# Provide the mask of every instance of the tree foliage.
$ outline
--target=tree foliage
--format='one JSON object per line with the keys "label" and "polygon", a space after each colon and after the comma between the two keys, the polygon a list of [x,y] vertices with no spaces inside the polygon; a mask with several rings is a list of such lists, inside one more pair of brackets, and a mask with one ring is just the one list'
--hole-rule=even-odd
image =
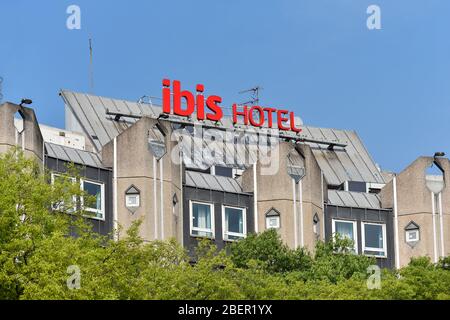
{"label": "tree foliage", "polygon": [[[380,289],[370,290],[367,285],[367,267],[375,263],[373,259],[353,254],[349,240],[336,238],[327,243],[319,242],[312,253],[302,248],[294,250],[284,245],[276,231],[270,230],[233,243],[225,250],[218,250],[209,240],[202,241],[198,246],[195,265],[184,249],[174,240],[145,243],[139,236],[140,221],[135,222],[127,232],[127,236],[115,241],[109,236],[101,236],[93,232],[89,222],[76,200],[80,196],[86,196],[71,179],[56,179],[52,185],[48,174],[42,174],[38,165],[15,150],[0,157],[0,299],[450,299],[450,258],[443,259],[437,264],[432,264],[428,258],[413,259],[409,265],[397,271],[383,270]],[[80,287],[75,289],[69,285],[72,274],[67,269],[75,265],[80,271]],[[71,176],[77,176],[73,168],[68,168]]]}

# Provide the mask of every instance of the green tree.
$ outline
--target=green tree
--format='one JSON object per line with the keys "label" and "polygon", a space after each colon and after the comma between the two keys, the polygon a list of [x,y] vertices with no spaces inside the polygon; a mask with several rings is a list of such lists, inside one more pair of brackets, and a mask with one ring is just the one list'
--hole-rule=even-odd
{"label": "green tree", "polygon": [[310,254],[303,248],[299,248],[295,250],[290,249],[287,245],[283,243],[278,233],[273,229],[271,229],[259,234],[251,234],[246,238],[240,241],[232,243],[230,247],[231,258],[237,267],[243,268],[248,267],[250,263],[260,264],[263,269],[269,272],[289,272],[295,270],[310,270],[312,261]]}
{"label": "green tree", "polygon": [[[27,158],[17,149],[0,156],[0,299],[233,299],[450,299],[450,257],[444,258],[435,264],[425,257],[412,259],[409,265],[399,270],[382,270],[380,289],[370,290],[367,285],[367,267],[375,263],[374,258],[354,254],[351,249],[353,245],[350,240],[337,237],[328,242],[318,242],[312,254],[304,248],[292,249],[283,243],[275,230],[269,230],[260,234],[251,234],[245,239],[233,243],[225,250],[220,250],[209,240],[201,241],[196,252],[196,263],[192,263],[185,250],[174,240],[144,242],[139,235],[140,221],[136,221],[126,232],[126,236],[114,241],[111,236],[102,236],[94,232],[77,200],[81,196],[91,201],[80,189],[78,183],[70,177],[77,177],[76,170],[70,165],[67,174],[55,179],[51,185],[48,173],[43,174],[37,163]],[[74,265],[80,272],[80,287],[75,289],[67,283],[71,276],[67,269]]]}
{"label": "green tree", "polygon": [[[46,176],[42,174],[38,164],[33,160],[26,158],[20,150],[14,149],[0,156],[0,299],[18,299],[23,292],[24,287],[29,280],[31,275],[27,273],[30,265],[30,261],[41,243],[61,234],[67,235],[69,227],[79,214],[75,209],[71,220],[66,213],[67,210],[73,210],[74,204],[72,195],[80,195],[80,189],[66,180],[57,180],[54,185],[49,184]],[[51,210],[52,207],[59,207],[55,210]]]}

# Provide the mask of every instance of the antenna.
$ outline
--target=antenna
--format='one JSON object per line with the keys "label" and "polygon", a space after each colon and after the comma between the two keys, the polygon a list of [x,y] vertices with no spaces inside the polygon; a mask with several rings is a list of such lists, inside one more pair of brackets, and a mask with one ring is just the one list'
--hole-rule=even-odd
{"label": "antenna", "polygon": [[258,105],[259,103],[259,91],[263,89],[263,88],[258,85],[254,87],[246,90],[240,91],[239,94],[249,93],[250,91],[251,95],[251,99],[248,101],[239,104],[242,105],[248,105],[246,104]]}
{"label": "antenna", "polygon": [[139,103],[137,104],[151,104],[149,105],[153,106],[152,99],[152,97],[147,95],[144,95],[140,97],[137,102]]}
{"label": "antenna", "polygon": [[89,80],[90,92],[93,93],[94,93],[94,85],[93,66],[93,53],[92,44],[92,40],[93,39],[89,38],[89,49],[90,55],[89,74]]}
{"label": "antenna", "polygon": [[0,103],[2,102],[3,98],[2,87],[3,79],[0,75]]}

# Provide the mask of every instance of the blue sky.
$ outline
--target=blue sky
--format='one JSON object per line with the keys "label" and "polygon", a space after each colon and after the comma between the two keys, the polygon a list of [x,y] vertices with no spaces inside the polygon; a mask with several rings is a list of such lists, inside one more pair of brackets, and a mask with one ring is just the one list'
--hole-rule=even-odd
{"label": "blue sky", "polygon": [[[88,38],[93,37],[95,94],[133,100],[145,94],[160,96],[161,78],[180,79],[184,87],[191,89],[198,83],[204,84],[206,93],[217,94],[224,98],[224,107],[246,99],[237,92],[256,85],[262,85],[261,104],[295,111],[309,125],[356,130],[377,163],[385,170],[401,170],[420,155],[431,155],[436,151],[450,152],[450,18],[450,0],[317,0],[245,1],[231,0],[201,1],[108,1],[104,0],[88,1],[23,1],[18,0],[0,2],[0,76],[4,78],[3,89],[4,101],[18,102],[23,97],[31,97],[40,122],[60,127],[64,127],[64,107],[57,91],[62,88],[83,92],[89,92],[89,61]],[[368,30],[366,26],[366,8],[373,3],[381,7],[382,30]],[[66,9],[71,3],[81,7],[81,30],[67,30],[66,25]]]}

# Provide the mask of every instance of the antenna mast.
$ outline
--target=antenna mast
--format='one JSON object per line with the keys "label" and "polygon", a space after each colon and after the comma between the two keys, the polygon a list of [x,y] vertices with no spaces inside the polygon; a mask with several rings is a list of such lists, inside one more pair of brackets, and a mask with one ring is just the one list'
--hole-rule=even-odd
{"label": "antenna mast", "polygon": [[93,39],[89,38],[89,50],[90,54],[89,73],[89,84],[90,88],[89,88],[91,93],[94,93],[94,85],[93,66],[93,53],[92,44],[92,40]]}
{"label": "antenna mast", "polygon": [[259,103],[259,91],[263,89],[263,88],[258,85],[254,87],[246,90],[240,91],[239,94],[249,93],[249,92],[251,93],[251,97],[250,100],[242,103],[239,105],[248,105],[246,104],[258,105]]}
{"label": "antenna mast", "polygon": [[2,103],[3,98],[2,87],[3,79],[0,75],[0,103]]}

